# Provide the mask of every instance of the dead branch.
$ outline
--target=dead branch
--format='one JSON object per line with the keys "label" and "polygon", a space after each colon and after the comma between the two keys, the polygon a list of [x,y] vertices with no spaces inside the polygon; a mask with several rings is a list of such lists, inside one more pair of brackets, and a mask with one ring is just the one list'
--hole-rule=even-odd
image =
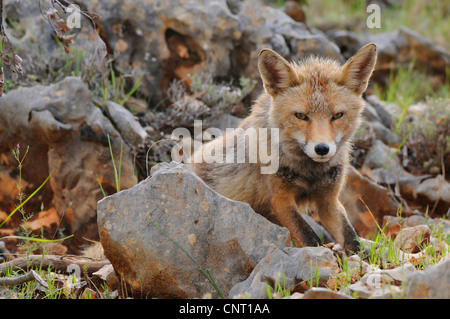
{"label": "dead branch", "polygon": [[[65,1],[67,5],[62,4],[59,0],[51,0],[50,5],[45,11],[41,6],[41,0],[38,1],[38,2],[41,15],[53,29],[55,32],[57,37],[61,40],[64,47],[66,53],[69,53],[69,43],[70,45],[77,34],[71,34],[72,29],[67,23],[62,14],[58,11],[57,6],[61,10],[63,14],[68,14],[68,8],[73,5],[70,1]],[[92,24],[95,33],[96,26],[95,20],[98,16],[94,13],[89,13],[82,10],[77,10],[78,13],[82,15],[89,20]]]}
{"label": "dead branch", "polygon": [[31,255],[25,260],[24,258],[20,257],[0,265],[0,275],[5,274],[9,269],[16,270],[41,269],[46,269],[50,268],[55,271],[59,271],[69,275],[73,273],[74,266],[78,266],[80,270],[89,275],[99,270],[104,266],[110,264],[109,260],[97,260],[86,257],[67,255]]}
{"label": "dead branch", "polygon": [[48,288],[48,284],[33,270],[30,271],[30,272],[24,275],[12,278],[0,278],[0,286],[10,286],[19,285],[29,281],[34,280],[38,281],[38,283],[47,288]]}
{"label": "dead branch", "polygon": [[[2,96],[5,85],[3,64],[9,67],[12,73],[12,80],[16,81],[19,75],[23,75],[22,58],[17,54],[6,33],[3,24],[3,0],[0,0],[0,35],[1,39],[0,56],[0,96]],[[73,4],[68,1],[64,1],[68,3],[66,6],[57,0],[50,0],[50,7],[44,12],[41,7],[41,0],[38,0],[40,12],[42,16],[53,29],[55,31],[56,35],[62,42],[65,52],[69,54],[69,46],[73,41],[76,35],[69,33],[73,30],[68,26],[67,21],[63,19],[63,15],[58,11],[56,7],[60,8],[64,14],[67,14],[69,6]],[[96,29],[95,19],[97,18],[97,15],[93,13],[89,13],[81,10],[76,10],[91,22],[97,39],[99,39]]]}

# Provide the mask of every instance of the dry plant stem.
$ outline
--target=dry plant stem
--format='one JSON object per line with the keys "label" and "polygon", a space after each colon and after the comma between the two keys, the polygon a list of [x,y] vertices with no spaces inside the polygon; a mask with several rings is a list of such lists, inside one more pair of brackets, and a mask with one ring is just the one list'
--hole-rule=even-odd
{"label": "dry plant stem", "polygon": [[4,80],[4,74],[3,67],[0,67],[0,96],[4,95],[3,94],[5,81]]}
{"label": "dry plant stem", "polygon": [[[3,66],[1,66],[0,69],[0,96],[4,95],[3,94],[4,84],[4,77]],[[3,2],[4,1],[0,0],[0,28],[2,35],[3,33],[3,23],[2,25],[3,17]],[[3,53],[2,51],[1,53]]]}
{"label": "dry plant stem", "polygon": [[66,274],[71,274],[72,266],[68,269],[69,265],[76,265],[87,272],[88,276],[99,270],[104,266],[111,263],[107,260],[96,260],[77,256],[43,255],[30,255],[26,261],[22,256],[6,263],[0,264],[0,275],[6,273],[10,269],[16,270],[20,269],[35,268],[48,269],[49,267],[56,271],[60,271]]}
{"label": "dry plant stem", "polygon": [[48,288],[48,286],[46,282],[33,270],[30,271],[30,272],[24,275],[18,277],[12,278],[0,278],[0,286],[13,286],[22,284],[29,281],[34,280],[38,281],[41,285],[47,288]]}
{"label": "dry plant stem", "polygon": [[370,214],[376,225],[378,229],[381,233],[383,232],[382,229],[377,221],[369,208],[361,197],[358,198],[361,200],[362,204],[363,203]]}
{"label": "dry plant stem", "polygon": [[[67,1],[64,1],[68,3],[67,5],[62,4],[60,1],[56,0],[52,0],[51,3],[53,9],[56,10],[56,6],[59,6],[64,13],[67,13],[67,8],[68,6],[74,3]],[[95,30],[96,26],[94,19],[97,18],[97,14],[93,13],[89,13],[82,10],[78,12],[85,17],[90,20]],[[41,0],[39,0],[38,5],[39,3],[39,7],[41,14],[48,23],[57,31],[58,27],[53,24],[47,16],[42,10],[41,5]],[[55,13],[58,17],[62,18],[61,17],[57,11]]]}

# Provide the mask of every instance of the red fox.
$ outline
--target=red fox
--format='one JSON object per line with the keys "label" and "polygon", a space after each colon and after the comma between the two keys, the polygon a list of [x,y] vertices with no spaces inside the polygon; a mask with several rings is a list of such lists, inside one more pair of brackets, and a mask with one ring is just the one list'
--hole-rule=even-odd
{"label": "red fox", "polygon": [[[237,130],[204,144],[200,150],[203,161],[190,164],[196,174],[217,192],[228,198],[249,203],[253,209],[273,222],[287,228],[296,247],[315,246],[322,243],[301,215],[317,213],[321,223],[346,251],[358,252],[360,247],[356,232],[348,220],[345,209],[338,199],[345,177],[352,137],[359,126],[364,105],[362,94],[366,89],[376,63],[376,46],[371,43],[363,47],[343,65],[326,58],[311,57],[299,63],[290,63],[271,49],[264,49],[259,53],[258,66],[265,90],[255,102],[249,116],[243,120]],[[218,149],[225,154],[237,154],[237,148],[244,146],[247,160],[260,148],[276,150],[277,171],[271,174],[260,173],[264,165],[261,161],[246,162],[212,161],[210,157],[216,155]],[[266,134],[265,138],[244,133],[251,128],[277,129],[277,134]]]}

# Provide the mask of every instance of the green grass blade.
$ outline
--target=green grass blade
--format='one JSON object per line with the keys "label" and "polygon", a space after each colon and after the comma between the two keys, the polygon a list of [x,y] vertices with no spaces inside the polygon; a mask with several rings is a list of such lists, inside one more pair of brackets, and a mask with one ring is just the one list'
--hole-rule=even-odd
{"label": "green grass blade", "polygon": [[265,283],[266,290],[268,298],[269,299],[273,299],[272,294],[270,290],[270,287],[268,283],[266,281]]}
{"label": "green grass blade", "polygon": [[118,175],[117,182],[117,189],[118,193],[120,191],[121,181],[121,169],[122,165],[123,147],[123,139],[121,143],[121,148],[120,152],[119,161]]}
{"label": "green grass blade", "polygon": [[120,181],[118,175],[117,167],[116,167],[113,153],[110,138],[108,133],[108,142],[110,153],[111,158],[113,166],[115,179],[116,189],[117,192],[121,191],[120,190]]}
{"label": "green grass blade", "polygon": [[47,182],[50,179],[51,175],[51,173],[42,184],[26,199],[11,212],[8,216],[0,225],[1,228],[17,211],[34,196]]}
{"label": "green grass blade", "polygon": [[2,237],[0,238],[1,240],[6,239],[14,238],[15,239],[32,241],[48,243],[55,242],[63,241],[70,238],[74,236],[73,234],[66,237],[59,239],[51,239],[53,240],[47,239],[32,237],[20,236],[16,236],[14,235]]}
{"label": "green grass blade", "polygon": [[97,179],[98,182],[101,190],[104,197],[106,197],[106,195],[101,183],[100,179],[99,179],[98,175],[96,175]]}
{"label": "green grass blade", "polygon": [[124,104],[131,96],[140,86],[141,84],[142,77],[143,76],[139,77],[130,90],[125,97],[121,100],[120,105],[124,105]]}

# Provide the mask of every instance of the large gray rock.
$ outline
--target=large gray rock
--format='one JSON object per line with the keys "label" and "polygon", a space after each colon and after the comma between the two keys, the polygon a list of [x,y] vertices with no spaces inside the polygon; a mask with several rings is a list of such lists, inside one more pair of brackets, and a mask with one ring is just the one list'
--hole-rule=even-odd
{"label": "large gray rock", "polygon": [[343,61],[338,47],[326,38],[322,32],[295,21],[281,10],[266,6],[254,0],[237,1],[217,0],[175,0],[151,1],[143,5],[138,1],[105,0],[81,1],[88,12],[98,13],[97,23],[102,31],[102,36],[107,45],[114,53],[114,68],[121,73],[129,75],[132,82],[143,76],[139,92],[153,99],[157,103],[162,99],[172,79],[182,79],[197,72],[205,72],[216,77],[243,76],[254,78],[260,78],[257,69],[257,55],[263,47],[271,48],[288,58],[302,58],[311,54],[319,54]]}
{"label": "large gray rock", "polygon": [[104,248],[106,257],[110,260],[116,272],[134,295],[138,297],[179,298],[201,297],[205,293],[211,292],[215,298],[218,294],[187,253],[205,270],[209,270],[215,282],[223,294],[227,295],[232,286],[248,277],[251,271],[264,256],[271,244],[281,249],[289,243],[289,234],[287,230],[271,223],[253,211],[247,203],[232,201],[218,194],[210,188],[185,165],[172,162],[160,164],[152,168],[150,177],[131,188],[105,198],[98,202],[98,224],[101,241]]}
{"label": "large gray rock", "polygon": [[380,184],[397,185],[401,195],[406,199],[420,203],[424,203],[431,207],[435,207],[436,211],[445,214],[449,211],[450,203],[450,185],[441,174],[434,177],[428,175],[416,176],[406,171],[403,167],[397,155],[398,150],[385,144],[380,140],[375,140],[371,148],[368,152],[361,170],[374,181]]}
{"label": "large gray rock", "polygon": [[411,178],[400,180],[399,184],[400,192],[404,198],[420,203],[425,206],[433,207],[434,213],[437,215],[442,215],[446,214],[448,216],[450,212],[450,183],[441,174],[434,177],[425,175],[420,178]]}
{"label": "large gray rock", "polygon": [[439,77],[444,84],[446,76],[445,70],[450,66],[450,54],[427,38],[408,28],[403,27],[399,29],[391,32],[375,34],[366,33],[361,42],[364,44],[371,42],[377,44],[378,56],[377,63],[373,77],[373,81],[388,83],[388,78],[392,68],[406,67],[414,60],[415,66],[425,71],[430,75]]}
{"label": "large gray rock", "polygon": [[147,137],[147,133],[146,132],[135,118],[131,112],[123,106],[111,101],[108,101],[105,106],[107,112],[112,121],[116,126],[124,140],[130,145],[138,145],[143,144]]}
{"label": "large gray rock", "polygon": [[418,271],[409,276],[406,284],[405,293],[405,298],[418,299],[426,299],[433,298],[440,299],[450,299],[450,258],[447,257],[445,260],[435,265],[429,267],[422,271]]}
{"label": "large gray rock", "polygon": [[388,32],[380,33],[374,33],[366,32],[361,34],[343,30],[337,31],[331,31],[327,33],[328,37],[340,47],[344,56],[347,58],[353,55],[362,46],[371,42],[376,43],[378,56],[376,65],[372,79],[375,82],[384,85],[388,85],[389,81],[389,76],[392,71],[396,71],[401,67],[407,67],[411,62],[415,61],[415,66],[430,75],[440,80],[445,86],[446,70],[450,65],[450,54],[427,38],[406,27],[401,27],[400,29]]}
{"label": "large gray rock", "polygon": [[365,159],[363,167],[364,172],[368,175],[376,182],[380,184],[395,184],[402,178],[409,178],[413,176],[405,171],[396,155],[398,150],[395,148],[388,146],[379,140],[375,140]]}
{"label": "large gray rock", "polygon": [[318,55],[328,57],[343,62],[344,60],[340,53],[339,48],[324,35],[321,31],[307,26],[303,23],[297,22],[282,11],[268,6],[261,5],[257,2],[248,0],[243,2],[240,12],[238,14],[240,25],[240,31],[242,35],[240,41],[241,45],[233,52],[237,66],[241,66],[245,68],[245,75],[252,78],[259,78],[257,66],[257,57],[261,48],[271,48],[290,60],[297,60],[305,58],[311,55]]}
{"label": "large gray rock", "polygon": [[[23,157],[26,146],[30,146],[23,169],[23,183],[27,186],[24,193],[31,194],[51,173],[51,177],[44,189],[27,204],[27,210],[38,212],[42,203],[46,209],[54,206],[61,218],[60,228],[65,228],[66,235],[75,233],[79,243],[83,242],[81,236],[92,238],[98,237],[95,222],[97,201],[103,196],[97,179],[98,175],[106,192],[111,193],[115,191],[114,171],[109,150],[107,136],[111,138],[113,152],[117,165],[123,140],[110,121],[99,108],[93,105],[90,92],[86,84],[76,77],[69,77],[50,86],[37,86],[10,91],[0,98],[0,152],[4,158],[9,158],[0,168],[8,176],[15,176],[16,163],[12,158],[11,150],[19,143]],[[134,174],[132,158],[129,147],[124,143],[122,162],[121,188],[127,188],[136,184],[137,180]],[[0,182],[0,193],[5,190],[3,206],[10,202],[13,207],[15,198],[10,198],[6,186],[1,183],[6,182],[3,178]],[[74,247],[79,246],[74,242]]]}
{"label": "large gray rock", "polygon": [[319,278],[319,284],[325,283],[330,277],[338,272],[339,268],[337,259],[334,255],[332,250],[324,247],[305,247],[301,248],[287,247],[282,250],[273,245],[269,249],[265,257],[256,266],[249,277],[235,285],[231,290],[229,294],[229,298],[235,298],[249,296],[252,298],[267,298],[267,288],[273,292],[276,285],[280,285],[284,289],[293,292],[297,284],[310,280],[315,280],[317,273]]}
{"label": "large gray rock", "polygon": [[383,220],[384,216],[391,215],[395,216],[397,214],[398,202],[388,189],[382,186],[377,184],[361,174],[355,167],[349,165],[345,185],[339,196],[341,202],[345,208],[349,219],[351,223],[360,237],[364,237],[372,233],[377,228],[376,223],[381,224]]}

